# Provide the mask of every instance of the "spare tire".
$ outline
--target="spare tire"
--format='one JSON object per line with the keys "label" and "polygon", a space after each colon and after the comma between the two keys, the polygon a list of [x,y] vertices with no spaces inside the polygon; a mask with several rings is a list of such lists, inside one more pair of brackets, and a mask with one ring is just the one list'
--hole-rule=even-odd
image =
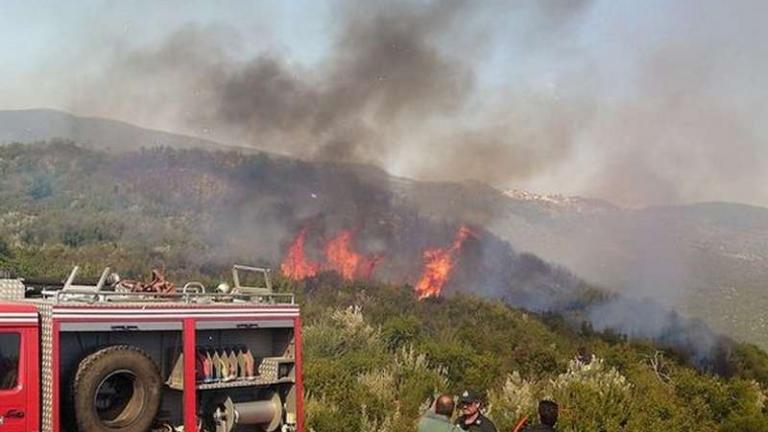
{"label": "spare tire", "polygon": [[79,431],[88,432],[147,432],[150,428],[160,407],[162,381],[156,364],[144,351],[136,347],[125,345],[118,345],[104,348],[86,357],[79,363],[73,383],[73,405],[76,424]]}

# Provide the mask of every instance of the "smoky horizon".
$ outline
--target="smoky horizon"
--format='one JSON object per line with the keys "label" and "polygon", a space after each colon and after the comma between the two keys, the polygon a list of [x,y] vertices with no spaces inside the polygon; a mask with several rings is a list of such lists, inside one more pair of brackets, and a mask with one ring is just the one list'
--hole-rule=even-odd
{"label": "smoky horizon", "polygon": [[767,7],[758,1],[745,0],[726,5],[713,1],[642,2],[588,0],[570,1],[472,2],[452,1],[399,1],[380,4],[334,1],[311,3],[192,2],[188,4],[137,2],[135,10],[103,2],[81,2],[68,11],[42,1],[38,8],[10,2],[6,30],[18,43],[8,58],[0,109],[52,107],[79,115],[109,118],[142,126],[310,160],[374,164],[397,176],[433,181],[480,181],[502,190],[517,189],[600,198],[628,207],[711,201],[729,201],[768,206],[766,127],[762,125],[768,66],[759,11]]}

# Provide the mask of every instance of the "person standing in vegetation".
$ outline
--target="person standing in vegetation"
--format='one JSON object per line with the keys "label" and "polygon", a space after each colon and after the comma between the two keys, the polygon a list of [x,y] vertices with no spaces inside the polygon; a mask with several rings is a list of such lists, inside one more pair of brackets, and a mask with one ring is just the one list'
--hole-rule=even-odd
{"label": "person standing in vegetation", "polygon": [[462,413],[457,419],[455,424],[464,431],[477,432],[498,432],[493,422],[486,417],[481,412],[481,400],[474,392],[468,391],[464,391],[459,398],[459,407]]}
{"label": "person standing in vegetation", "polygon": [[459,432],[459,429],[451,423],[451,419],[455,406],[452,395],[441,394],[436,400],[434,404],[434,412],[431,407],[421,418],[418,425],[418,432]]}
{"label": "person standing in vegetation", "polygon": [[558,406],[555,402],[548,400],[541,400],[538,409],[540,420],[540,424],[526,428],[523,432],[551,432],[555,431],[554,427],[558,418]]}

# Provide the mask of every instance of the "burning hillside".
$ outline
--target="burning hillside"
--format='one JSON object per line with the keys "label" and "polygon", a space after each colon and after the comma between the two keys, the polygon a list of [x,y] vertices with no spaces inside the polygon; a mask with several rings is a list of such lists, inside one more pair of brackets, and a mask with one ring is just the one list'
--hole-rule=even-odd
{"label": "burning hillside", "polygon": [[[115,244],[121,244],[132,261],[127,273],[137,275],[152,265],[199,270],[212,278],[234,261],[281,263],[280,268],[287,277],[301,281],[331,270],[348,279],[374,278],[380,281],[413,284],[419,297],[462,292],[503,300],[510,305],[536,311],[566,312],[581,308],[581,319],[594,321],[596,329],[611,328],[649,338],[664,338],[679,346],[682,339],[702,353],[711,349],[711,338],[693,332],[677,318],[644,303],[603,302],[599,309],[583,310],[606,295],[585,292],[586,284],[567,270],[529,254],[519,252],[479,224],[471,226],[472,235],[444,211],[441,218],[420,212],[394,193],[394,181],[382,172],[366,168],[288,160],[272,156],[157,149],[119,155],[102,155],[67,144],[4,148],[8,171],[3,173],[9,203],[15,203],[0,234],[47,265],[30,267],[47,269],[75,258],[59,249],[85,251],[100,264],[109,265],[116,255]],[[637,328],[650,316],[658,317],[651,326]],[[17,264],[26,254],[9,261],[12,271]],[[78,203],[63,208],[60,203]],[[669,339],[677,333],[683,338]]]}
{"label": "burning hillside", "polygon": [[307,258],[305,252],[305,245],[307,233],[307,229],[303,228],[296,237],[291,244],[286,255],[281,264],[281,270],[284,275],[295,280],[300,280],[317,275],[320,267],[318,263],[310,262]]}
{"label": "burning hillside", "polygon": [[[581,281],[566,270],[553,266],[530,254],[518,254],[505,242],[501,241],[480,227],[440,225],[415,220],[409,225],[397,226],[398,231],[389,231],[383,234],[364,230],[337,229],[327,236],[322,223],[303,224],[287,244],[281,260],[281,269],[284,276],[297,281],[316,277],[322,272],[336,272],[343,280],[367,280],[374,279],[410,284],[419,299],[441,296],[447,293],[462,291],[505,300],[509,303],[537,311],[549,311],[566,310],[579,303]],[[379,244],[379,250],[375,253],[368,251],[366,246],[371,243]]]}
{"label": "burning hillside", "polygon": [[425,265],[423,273],[415,287],[416,294],[421,299],[438,296],[441,295],[442,291],[450,276],[456,263],[458,253],[467,237],[472,234],[470,230],[466,225],[462,225],[457,232],[454,240],[450,247],[446,248],[438,248],[430,249],[424,252],[424,257]]}
{"label": "burning hillside", "polygon": [[[326,241],[322,247],[324,254],[324,262],[315,262],[307,256],[306,245],[308,227],[303,227],[290,244],[281,264],[281,269],[284,275],[293,280],[301,280],[316,276],[321,271],[335,271],[345,280],[370,279],[377,265],[382,259],[383,255],[368,255],[359,253],[353,249],[354,233],[350,230],[342,230],[334,237]],[[462,224],[456,232],[454,240],[448,248],[431,248],[424,250],[422,254],[424,262],[423,268],[414,289],[419,299],[440,296],[453,271],[458,262],[461,249],[467,238],[473,234],[468,226]]]}
{"label": "burning hillside", "polygon": [[322,248],[324,255],[324,261],[316,262],[308,258],[305,245],[307,239],[308,227],[303,227],[290,244],[281,264],[281,270],[285,276],[293,280],[302,280],[315,276],[321,271],[334,271],[347,280],[371,278],[374,270],[383,257],[379,255],[366,255],[356,252],[353,248],[354,233],[350,230],[343,230],[332,238],[326,241]]}
{"label": "burning hillside", "polygon": [[349,280],[354,279],[370,279],[377,264],[383,258],[380,256],[368,256],[357,253],[352,249],[353,235],[352,231],[344,230],[336,236],[328,241],[324,248],[328,268],[337,272],[344,278]]}

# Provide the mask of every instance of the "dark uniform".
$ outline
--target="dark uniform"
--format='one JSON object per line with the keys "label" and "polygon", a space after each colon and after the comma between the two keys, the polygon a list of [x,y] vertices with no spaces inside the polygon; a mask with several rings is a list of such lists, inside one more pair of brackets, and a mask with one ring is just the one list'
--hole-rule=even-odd
{"label": "dark uniform", "polygon": [[463,430],[473,432],[497,432],[496,428],[492,421],[487,418],[483,415],[479,414],[475,421],[466,425],[464,416],[459,416],[455,423],[457,426]]}

